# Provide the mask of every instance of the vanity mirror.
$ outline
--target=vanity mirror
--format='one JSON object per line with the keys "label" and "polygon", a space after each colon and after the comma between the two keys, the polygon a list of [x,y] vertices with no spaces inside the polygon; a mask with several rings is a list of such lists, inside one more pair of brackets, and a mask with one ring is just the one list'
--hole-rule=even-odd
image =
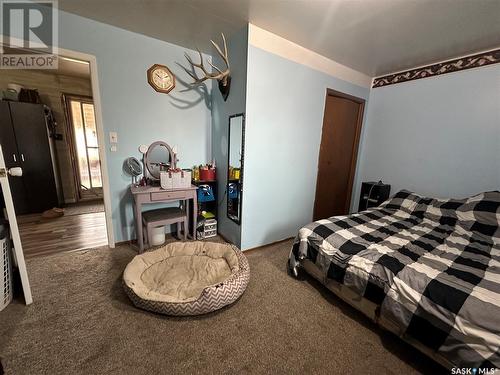
{"label": "vanity mirror", "polygon": [[126,173],[130,176],[132,177],[132,182],[133,184],[137,184],[137,177],[143,173],[143,169],[141,163],[134,157],[130,157],[125,160],[123,168]]}
{"label": "vanity mirror", "polygon": [[151,144],[148,149],[144,157],[145,164],[148,171],[150,175],[153,179],[159,180],[160,176],[160,171],[165,171],[171,168],[175,168],[175,155],[171,147],[167,143],[160,141],[156,141]]}
{"label": "vanity mirror", "polygon": [[227,196],[227,217],[240,225],[241,219],[243,172],[244,138],[244,114],[237,114],[229,117],[228,144],[228,173]]}

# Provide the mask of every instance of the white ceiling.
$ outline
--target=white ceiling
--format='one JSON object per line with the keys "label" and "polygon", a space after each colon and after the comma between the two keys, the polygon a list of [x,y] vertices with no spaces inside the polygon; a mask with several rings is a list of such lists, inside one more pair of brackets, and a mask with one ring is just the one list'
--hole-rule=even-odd
{"label": "white ceiling", "polygon": [[80,77],[83,78],[90,78],[90,66],[88,62],[80,62],[64,59],[66,58],[59,58],[58,65],[57,74]]}
{"label": "white ceiling", "polygon": [[[90,65],[88,61],[85,61],[66,57],[60,55],[58,61],[58,69],[40,69],[40,71],[51,74],[57,74],[69,76],[73,76],[83,78],[90,78]],[[0,48],[2,49],[3,53],[18,54],[24,54],[29,50],[7,47],[0,44]]]}
{"label": "white ceiling", "polygon": [[343,64],[372,76],[380,75],[493,48],[500,47],[500,0],[84,0],[59,0],[59,7],[66,11],[190,48],[198,47],[204,51],[210,51],[208,41],[224,32],[227,36],[243,27],[247,21]]}

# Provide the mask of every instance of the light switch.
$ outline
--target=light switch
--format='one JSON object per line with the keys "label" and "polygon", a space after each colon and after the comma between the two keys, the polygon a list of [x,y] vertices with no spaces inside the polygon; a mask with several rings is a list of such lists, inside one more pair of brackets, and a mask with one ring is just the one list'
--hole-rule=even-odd
{"label": "light switch", "polygon": [[109,132],[109,135],[110,143],[118,143],[118,141],[117,132]]}
{"label": "light switch", "polygon": [[113,145],[111,145],[110,150],[111,152],[115,152],[117,151],[117,147],[114,143]]}

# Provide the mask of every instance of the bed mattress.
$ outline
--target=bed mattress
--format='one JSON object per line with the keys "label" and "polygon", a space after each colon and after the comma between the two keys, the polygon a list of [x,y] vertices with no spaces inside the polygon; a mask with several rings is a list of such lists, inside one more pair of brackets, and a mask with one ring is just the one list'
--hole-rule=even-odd
{"label": "bed mattress", "polygon": [[301,228],[292,248],[289,261],[292,270],[297,270],[306,259],[313,264],[325,285],[334,282],[346,287],[352,292],[378,307],[379,318],[394,324],[393,331],[410,341],[416,342],[446,359],[452,366],[467,367],[500,368],[500,192],[487,192],[465,199],[442,200],[423,197],[407,191],[401,191],[380,207],[352,215],[335,217],[315,222]]}

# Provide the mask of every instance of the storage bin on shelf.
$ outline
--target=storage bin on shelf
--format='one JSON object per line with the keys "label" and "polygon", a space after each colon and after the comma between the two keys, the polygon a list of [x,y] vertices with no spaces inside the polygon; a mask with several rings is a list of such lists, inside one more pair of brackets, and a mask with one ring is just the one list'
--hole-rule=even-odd
{"label": "storage bin on shelf", "polygon": [[207,238],[214,237],[217,235],[217,220],[215,219],[206,219],[203,224],[202,226],[198,227],[197,234],[197,239],[203,239]]}
{"label": "storage bin on shelf", "polygon": [[207,169],[200,168],[199,171],[199,177],[201,181],[214,181],[216,178],[216,170],[215,168],[211,168]]}
{"label": "storage bin on shelf", "polygon": [[207,202],[214,201],[215,199],[214,193],[212,188],[210,185],[204,184],[198,186],[197,195],[198,193],[198,201],[201,202]]}

